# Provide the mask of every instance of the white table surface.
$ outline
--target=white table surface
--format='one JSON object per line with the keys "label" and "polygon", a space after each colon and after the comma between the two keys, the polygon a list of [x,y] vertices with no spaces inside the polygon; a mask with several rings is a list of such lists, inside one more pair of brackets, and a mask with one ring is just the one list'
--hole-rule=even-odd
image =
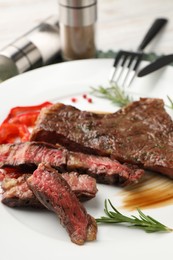
{"label": "white table surface", "polygon": [[[147,52],[154,51],[160,54],[167,54],[173,52],[173,0],[98,0],[98,10],[97,33],[97,43],[98,49],[105,50],[113,49],[115,51],[121,48],[135,50],[149,26],[156,17],[167,17],[170,21],[162,32],[153,43],[146,50]],[[0,49],[1,49],[14,40],[25,33],[32,28],[37,25],[43,20],[53,14],[58,14],[58,0],[0,0]]]}

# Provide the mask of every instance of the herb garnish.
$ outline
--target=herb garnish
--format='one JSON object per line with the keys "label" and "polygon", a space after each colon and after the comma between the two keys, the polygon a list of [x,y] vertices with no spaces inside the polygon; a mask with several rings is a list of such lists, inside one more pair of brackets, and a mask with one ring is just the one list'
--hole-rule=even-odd
{"label": "herb garnish", "polygon": [[[111,101],[121,107],[125,106],[132,102],[133,102],[133,98],[126,93],[125,92],[124,90],[119,87],[116,83],[111,83],[110,87],[108,87],[98,86],[97,88],[93,87],[91,87],[92,89],[92,94],[99,97],[107,99]],[[170,103],[170,105],[166,105],[168,108],[173,109],[173,101],[167,94],[167,97]]]}
{"label": "herb garnish", "polygon": [[119,87],[114,83],[111,83],[110,87],[104,88],[106,87],[100,86],[97,88],[92,87],[92,94],[93,94],[99,97],[105,98],[115,103],[121,107],[122,107],[132,102],[133,101],[131,97],[125,93],[125,91]]}
{"label": "herb garnish", "polygon": [[167,94],[168,101],[169,99],[170,105],[168,106],[167,104],[167,107],[170,107],[168,108],[173,109],[173,101]]}
{"label": "herb garnish", "polygon": [[109,203],[113,211],[109,211],[108,209],[107,200],[105,200],[105,210],[104,208],[105,214],[108,216],[103,216],[99,218],[96,219],[97,223],[127,223],[129,224],[128,227],[134,227],[142,229],[147,232],[156,232],[161,231],[168,232],[172,231],[172,229],[167,227],[153,218],[144,214],[140,209],[137,209],[138,213],[139,213],[139,217],[134,216],[128,217],[120,213],[112,204],[110,200],[108,200]]}

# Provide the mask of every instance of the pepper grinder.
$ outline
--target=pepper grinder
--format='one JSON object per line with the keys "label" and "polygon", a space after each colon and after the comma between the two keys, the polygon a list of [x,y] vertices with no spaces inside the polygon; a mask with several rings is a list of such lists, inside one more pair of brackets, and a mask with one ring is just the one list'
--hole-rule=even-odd
{"label": "pepper grinder", "polygon": [[70,60],[81,59],[94,58],[96,55],[95,32],[95,25],[97,18],[97,0],[59,0],[59,8],[60,30],[60,36],[62,56],[64,60]]}

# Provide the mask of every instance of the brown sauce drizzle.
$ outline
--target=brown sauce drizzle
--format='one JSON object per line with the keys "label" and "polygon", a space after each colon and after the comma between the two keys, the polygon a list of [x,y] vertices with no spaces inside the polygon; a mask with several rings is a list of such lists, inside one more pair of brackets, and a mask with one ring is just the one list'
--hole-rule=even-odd
{"label": "brown sauce drizzle", "polygon": [[122,207],[129,210],[134,210],[137,208],[143,209],[147,208],[151,208],[162,207],[164,206],[173,204],[173,180],[170,179],[164,176],[154,173],[146,173],[145,175],[139,183],[125,188],[120,193],[121,198],[122,196]]}

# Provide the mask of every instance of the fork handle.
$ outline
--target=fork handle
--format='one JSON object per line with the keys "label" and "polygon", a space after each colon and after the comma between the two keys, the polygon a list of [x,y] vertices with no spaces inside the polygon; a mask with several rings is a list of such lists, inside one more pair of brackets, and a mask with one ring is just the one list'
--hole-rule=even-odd
{"label": "fork handle", "polygon": [[168,21],[167,19],[163,18],[159,18],[155,20],[145,36],[143,40],[139,46],[138,48],[138,52],[139,51],[145,50],[144,49],[150,42],[155,36],[162,28]]}

